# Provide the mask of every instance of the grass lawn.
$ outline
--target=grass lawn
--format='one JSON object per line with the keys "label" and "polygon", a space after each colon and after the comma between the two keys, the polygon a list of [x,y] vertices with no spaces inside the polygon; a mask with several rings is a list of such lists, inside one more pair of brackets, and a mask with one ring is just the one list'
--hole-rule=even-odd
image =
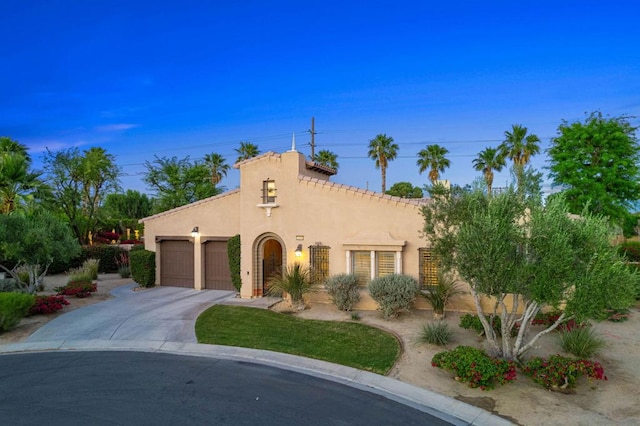
{"label": "grass lawn", "polygon": [[314,358],[381,374],[387,374],[401,353],[401,347],[395,336],[379,329],[358,323],[331,321],[307,320],[284,314],[262,309],[235,306],[215,305],[201,314],[197,320],[195,329],[198,342],[202,343],[262,349]]}

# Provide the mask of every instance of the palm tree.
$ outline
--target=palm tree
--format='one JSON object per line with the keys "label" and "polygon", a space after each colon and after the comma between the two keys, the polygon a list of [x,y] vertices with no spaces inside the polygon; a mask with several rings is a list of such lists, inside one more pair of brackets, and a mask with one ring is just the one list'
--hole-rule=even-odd
{"label": "palm tree", "polygon": [[500,147],[501,155],[512,160],[516,176],[519,193],[522,193],[524,186],[523,180],[525,167],[529,162],[531,157],[541,151],[539,146],[540,140],[536,134],[527,134],[528,129],[521,125],[512,125],[512,132],[505,131],[505,139]]}
{"label": "palm tree", "polygon": [[375,161],[375,167],[381,169],[382,187],[382,192],[386,192],[386,170],[389,162],[395,159],[397,155],[397,151],[399,148],[397,144],[393,143],[393,138],[389,137],[385,134],[378,134],[374,139],[370,140],[368,156]]}
{"label": "palm tree", "polygon": [[337,160],[338,155],[328,150],[321,150],[316,153],[314,161],[317,163],[327,167],[329,167],[337,171],[339,164]]}
{"label": "palm tree", "polygon": [[488,147],[479,153],[477,158],[473,160],[473,165],[475,170],[483,172],[484,177],[487,188],[487,193],[489,197],[491,197],[492,191],[492,185],[494,177],[494,170],[500,172],[505,165],[505,158],[499,149]]}
{"label": "palm tree", "polygon": [[8,137],[0,137],[0,155],[13,153],[22,155],[26,158],[29,163],[31,163],[31,159],[27,151],[28,150],[27,146],[23,144],[13,140]]}
{"label": "palm tree", "polygon": [[260,153],[258,146],[252,143],[248,142],[240,142],[240,147],[234,150],[239,154],[236,162],[238,162],[252,158],[258,156]]}
{"label": "palm tree", "polygon": [[430,169],[428,176],[432,183],[435,184],[439,177],[441,172],[443,172],[446,168],[450,167],[450,161],[445,156],[450,152],[445,148],[435,144],[433,145],[429,145],[418,153],[419,160],[418,158],[417,164],[419,167],[419,173],[421,173],[428,169]]}
{"label": "palm tree", "polygon": [[0,214],[8,214],[15,210],[21,203],[21,201],[28,201],[45,188],[44,184],[40,179],[40,173],[34,172],[30,170],[30,157],[14,152],[9,153],[0,154]]}
{"label": "palm tree", "polygon": [[214,186],[218,184],[222,179],[222,178],[227,176],[228,171],[230,167],[226,162],[225,158],[221,155],[215,152],[213,153],[205,155],[205,162],[211,170],[211,181]]}

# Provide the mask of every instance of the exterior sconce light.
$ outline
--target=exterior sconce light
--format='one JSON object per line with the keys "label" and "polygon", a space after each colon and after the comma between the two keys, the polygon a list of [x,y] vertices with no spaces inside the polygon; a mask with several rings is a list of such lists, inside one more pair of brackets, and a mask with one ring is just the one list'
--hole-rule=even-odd
{"label": "exterior sconce light", "polygon": [[199,231],[199,227],[198,226],[194,226],[191,232],[191,236],[194,238],[198,235]]}
{"label": "exterior sconce light", "polygon": [[302,255],[302,244],[298,244],[298,245],[295,251],[295,256],[297,257],[301,257]]}

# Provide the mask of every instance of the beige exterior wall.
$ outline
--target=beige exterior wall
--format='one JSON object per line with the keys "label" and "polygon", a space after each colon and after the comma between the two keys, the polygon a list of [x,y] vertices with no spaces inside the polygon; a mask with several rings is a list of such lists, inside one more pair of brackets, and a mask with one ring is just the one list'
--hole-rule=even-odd
{"label": "beige exterior wall", "polygon": [[[262,244],[272,237],[282,245],[282,267],[297,261],[305,265],[309,264],[309,246],[319,243],[330,247],[329,266],[331,274],[348,272],[350,268],[349,253],[354,250],[392,251],[396,253],[396,271],[419,278],[419,249],[427,244],[419,235],[423,225],[419,200],[408,200],[331,182],[328,175],[307,166],[304,155],[295,151],[280,154],[268,153],[242,162],[234,166],[240,169],[240,189],[144,219],[146,249],[157,252],[157,240],[163,237],[182,237],[188,240],[192,227],[199,226],[200,236],[194,240],[195,288],[202,288],[203,272],[201,239],[211,237],[241,235],[242,253],[241,265],[242,297],[262,296]],[[268,205],[263,204],[263,181],[275,181],[276,194],[275,203]],[[299,243],[303,248],[303,256],[295,257],[295,251]],[[375,303],[363,301],[363,307],[375,307]]]}

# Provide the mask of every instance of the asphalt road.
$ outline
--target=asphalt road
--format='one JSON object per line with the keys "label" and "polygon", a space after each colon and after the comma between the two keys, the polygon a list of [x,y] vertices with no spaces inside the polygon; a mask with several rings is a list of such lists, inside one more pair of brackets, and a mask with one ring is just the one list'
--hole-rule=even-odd
{"label": "asphalt road", "polygon": [[449,423],[375,394],[298,373],[255,364],[215,359],[146,352],[56,352],[0,355],[0,424],[5,425],[199,425],[376,425],[445,425]]}

